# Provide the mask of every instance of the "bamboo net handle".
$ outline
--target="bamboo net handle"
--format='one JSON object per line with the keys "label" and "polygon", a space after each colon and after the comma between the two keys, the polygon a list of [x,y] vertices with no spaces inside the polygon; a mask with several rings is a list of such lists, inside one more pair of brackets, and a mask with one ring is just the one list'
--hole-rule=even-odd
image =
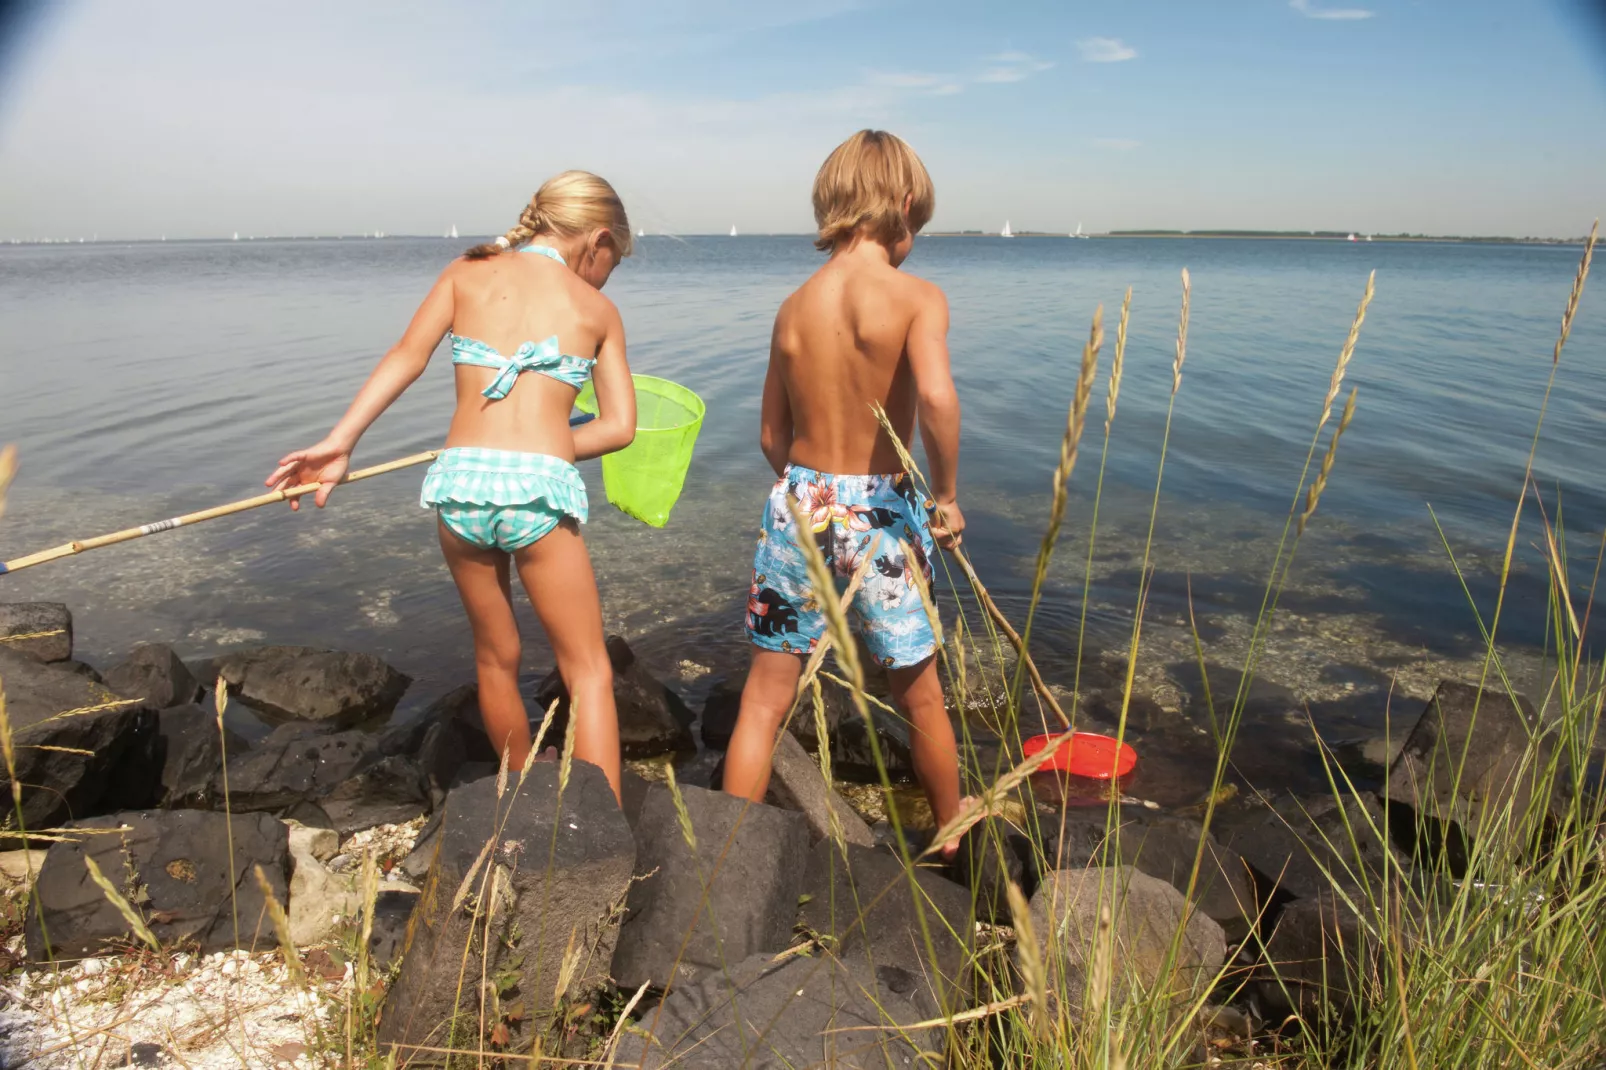
{"label": "bamboo net handle", "polygon": [[[249,498],[172,518],[87,539],[72,542],[0,563],[0,575],[102,547],[111,545],[276,503],[291,500],[317,491],[321,485],[315,482],[269,492]],[[435,460],[440,451],[427,451],[349,473],[336,485],[343,485]]]}
{"label": "bamboo net handle", "polygon": [[1043,679],[1020,636],[993,600],[985,586],[977,575],[970,561],[961,549],[955,547],[952,553],[963,569],[986,612],[1010,641],[1027,670],[1033,689],[1068,730],[1072,723]]}

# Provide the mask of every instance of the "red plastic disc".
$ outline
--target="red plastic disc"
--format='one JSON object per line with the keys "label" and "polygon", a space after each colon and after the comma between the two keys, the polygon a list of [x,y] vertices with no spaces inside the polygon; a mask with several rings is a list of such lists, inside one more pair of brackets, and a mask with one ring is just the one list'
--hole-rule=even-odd
{"label": "red plastic disc", "polygon": [[[1111,737],[1091,733],[1075,732],[1058,745],[1055,755],[1042,767],[1079,776],[1104,780],[1125,776],[1134,767],[1138,756],[1132,747]],[[1023,754],[1028,758],[1035,756],[1048,745],[1052,737],[1038,734],[1023,741]]]}

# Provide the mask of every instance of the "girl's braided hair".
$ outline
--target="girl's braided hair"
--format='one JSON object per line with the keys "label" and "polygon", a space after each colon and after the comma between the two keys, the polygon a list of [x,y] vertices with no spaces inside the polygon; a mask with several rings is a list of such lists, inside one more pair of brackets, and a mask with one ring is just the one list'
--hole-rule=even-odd
{"label": "girl's braided hair", "polygon": [[571,170],[559,174],[544,182],[520,214],[518,222],[499,239],[472,247],[464,253],[465,258],[473,260],[484,259],[524,245],[540,234],[553,234],[570,237],[606,228],[613,246],[623,258],[633,252],[633,239],[628,218],[621,200],[611,185],[599,176],[585,171]]}

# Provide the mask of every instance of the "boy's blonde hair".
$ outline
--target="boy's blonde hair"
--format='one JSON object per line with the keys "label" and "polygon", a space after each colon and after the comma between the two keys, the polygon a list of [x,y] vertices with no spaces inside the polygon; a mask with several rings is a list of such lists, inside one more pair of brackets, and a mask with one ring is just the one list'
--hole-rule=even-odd
{"label": "boy's blonde hair", "polygon": [[[811,195],[818,232],[816,248],[829,252],[860,234],[889,246],[918,231],[932,218],[935,204],[934,187],[924,165],[908,144],[889,132],[866,129],[854,134],[831,153],[817,174]],[[906,196],[911,201],[906,222],[903,206]]]}
{"label": "boy's blonde hair", "polygon": [[542,233],[570,237],[605,228],[609,230],[612,242],[621,257],[629,256],[633,250],[632,231],[621,199],[609,183],[596,174],[570,169],[548,179],[536,192],[521,214],[517,223],[498,240],[473,247],[463,254],[467,259],[483,259],[525,244]]}

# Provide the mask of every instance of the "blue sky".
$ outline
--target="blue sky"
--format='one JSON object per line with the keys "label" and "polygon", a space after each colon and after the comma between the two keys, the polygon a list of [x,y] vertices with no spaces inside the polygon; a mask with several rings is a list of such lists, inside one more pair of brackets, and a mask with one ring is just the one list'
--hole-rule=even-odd
{"label": "blue sky", "polygon": [[974,4],[928,0],[604,0],[600,2],[286,2],[246,6],[206,0],[65,0],[40,13],[8,51],[0,82],[0,236],[217,236],[240,233],[501,231],[546,174],[576,165],[613,179],[638,222],[656,232],[807,231],[811,176],[829,149],[859,126],[885,126],[905,136],[925,158],[938,187],[938,228],[1074,229],[1222,227],[1560,235],[1582,234],[1606,202],[1606,46],[1568,0],[1210,0]]}

